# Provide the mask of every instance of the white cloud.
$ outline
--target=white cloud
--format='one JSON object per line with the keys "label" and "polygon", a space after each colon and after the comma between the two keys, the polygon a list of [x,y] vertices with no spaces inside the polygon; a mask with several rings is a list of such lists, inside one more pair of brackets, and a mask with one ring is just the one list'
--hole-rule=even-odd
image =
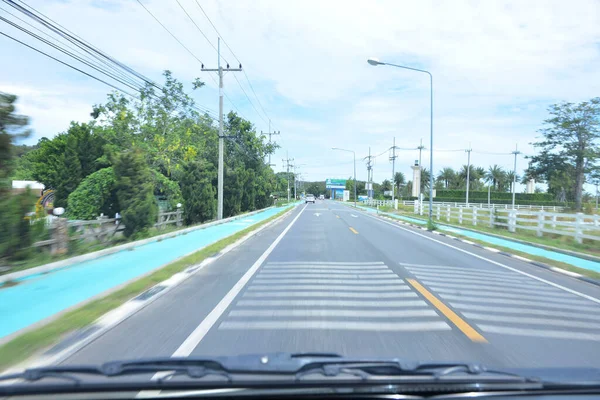
{"label": "white cloud", "polygon": [[[348,166],[334,163],[347,161],[346,155],[330,151],[331,146],[348,146],[364,157],[370,145],[375,153],[382,152],[396,135],[398,146],[415,147],[421,138],[428,147],[429,127],[429,81],[424,74],[381,66],[374,68],[365,62],[370,55],[388,61],[430,70],[434,76],[434,119],[435,148],[466,148],[470,142],[473,149],[483,152],[511,152],[515,143],[528,154],[548,105],[560,100],[583,101],[600,93],[600,6],[596,0],[554,1],[543,0],[480,2],[458,1],[399,2],[394,0],[373,2],[298,0],[259,0],[243,2],[201,1],[202,6],[242,62],[263,104],[282,136],[275,139],[284,146],[273,159],[282,159],[286,150],[299,162],[310,164],[305,171],[306,177],[347,176]],[[77,0],[56,2],[37,0],[30,4],[112,55],[154,79],[160,79],[161,70],[169,68],[186,83],[200,75],[209,85],[195,96],[204,105],[216,110],[216,85],[200,67],[135,1],[107,0]],[[91,82],[77,77],[81,86],[71,84],[74,75],[20,48],[13,59],[27,64],[24,72],[5,65],[0,66],[0,86],[28,87],[47,92],[63,85],[50,112],[40,104],[55,101],[32,92],[21,93],[22,108],[31,112],[36,130],[63,130],[71,119],[85,118],[83,107],[102,100],[95,82],[93,94],[83,95],[79,91]],[[142,0],[145,5],[210,68],[216,64],[216,54],[174,1]],[[254,121],[258,130],[267,131],[267,123],[258,117],[230,73],[224,89],[243,114]],[[217,35],[193,0],[179,0],[214,45]],[[435,153],[435,171],[447,165],[457,167],[465,162],[465,153]],[[487,165],[494,163],[512,167],[511,156],[474,155],[472,162]],[[397,162],[407,174],[417,152],[402,152]],[[379,180],[392,173],[387,161],[378,161],[374,177]],[[242,74],[237,75],[248,95],[253,96]],[[233,65],[235,57],[223,46],[224,56]],[[519,168],[525,167],[525,161],[519,158]]]}

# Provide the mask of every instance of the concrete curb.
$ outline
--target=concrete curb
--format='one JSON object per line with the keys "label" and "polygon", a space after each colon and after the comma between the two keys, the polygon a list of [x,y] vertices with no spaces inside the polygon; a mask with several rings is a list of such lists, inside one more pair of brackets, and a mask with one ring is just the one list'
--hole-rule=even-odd
{"label": "concrete curb", "polygon": [[[285,214],[253,230],[235,242],[229,245],[216,254],[205,259],[197,265],[193,265],[148,289],[97,319],[94,323],[84,328],[76,330],[47,351],[40,357],[13,367],[3,373],[17,372],[24,369],[47,365],[54,365],[63,361],[127,319],[134,315],[204,268],[243,243],[261,231],[275,224],[288,216],[295,206],[288,207]],[[108,295],[103,293],[102,297]]]}
{"label": "concrete curb", "polygon": [[75,264],[99,258],[129,249],[145,245],[154,242],[174,237],[194,231],[225,223],[250,216],[274,208],[269,207],[263,209],[227,218],[222,220],[210,222],[205,224],[198,225],[145,239],[140,240],[77,256],[36,267],[4,275],[0,275],[0,283],[21,279],[33,275],[43,274],[71,266]]}
{"label": "concrete curb", "polygon": [[[446,237],[458,241],[498,254],[499,254],[522,261],[541,268],[568,276],[593,285],[600,286],[600,280],[590,278],[580,274],[552,266],[517,255],[502,251],[492,247],[483,246],[474,242],[437,231],[429,231],[433,234]],[[388,220],[400,224],[426,231],[428,231],[427,228],[422,226],[403,221],[376,213],[372,213],[375,217]],[[365,211],[358,209],[359,212],[365,212]]]}

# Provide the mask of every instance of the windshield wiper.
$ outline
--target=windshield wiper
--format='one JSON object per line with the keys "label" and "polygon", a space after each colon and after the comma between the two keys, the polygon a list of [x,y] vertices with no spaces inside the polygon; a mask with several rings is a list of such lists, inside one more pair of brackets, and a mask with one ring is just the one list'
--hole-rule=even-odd
{"label": "windshield wiper", "polygon": [[475,377],[479,380],[490,379],[496,382],[537,383],[539,379],[520,375],[506,371],[489,369],[479,364],[471,363],[427,363],[409,362],[397,359],[376,359],[348,358],[332,353],[276,353],[260,355],[246,355],[231,357],[199,358],[154,358],[125,361],[115,361],[96,366],[55,366],[34,368],[15,374],[0,376],[0,381],[14,380],[16,379],[31,382],[49,378],[56,378],[70,381],[76,384],[82,383],[81,375],[112,377],[131,375],[164,373],[156,380],[159,384],[176,376],[186,376],[193,379],[198,379],[211,375],[219,376],[231,382],[236,378],[246,375],[263,376],[276,376],[291,377],[295,382],[311,377],[331,378],[350,375],[363,380],[378,378],[419,378],[429,380],[449,380],[460,377],[463,383],[467,377]]}

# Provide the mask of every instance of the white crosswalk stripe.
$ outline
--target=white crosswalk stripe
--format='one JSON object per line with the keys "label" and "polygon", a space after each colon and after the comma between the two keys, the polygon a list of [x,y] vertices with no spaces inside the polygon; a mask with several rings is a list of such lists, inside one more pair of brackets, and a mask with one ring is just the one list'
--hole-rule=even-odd
{"label": "white crosswalk stripe", "polygon": [[255,277],[238,297],[218,327],[223,330],[298,330],[313,329],[352,331],[393,332],[443,332],[452,330],[445,320],[402,279],[382,262],[363,263],[319,262],[269,262],[261,267]]}
{"label": "white crosswalk stripe", "polygon": [[553,339],[600,341],[600,309],[596,303],[511,271],[495,270],[488,267],[482,270],[451,266],[433,266],[401,264],[440,299],[464,317],[467,322],[478,329],[489,340],[491,335],[506,335]]}

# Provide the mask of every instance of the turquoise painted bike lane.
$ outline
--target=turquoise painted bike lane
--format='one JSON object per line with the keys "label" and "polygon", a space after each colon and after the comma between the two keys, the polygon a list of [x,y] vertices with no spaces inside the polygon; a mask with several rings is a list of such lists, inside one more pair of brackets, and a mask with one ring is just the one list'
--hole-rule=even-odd
{"label": "turquoise painted bike lane", "polygon": [[[448,232],[458,234],[477,240],[511,249],[532,255],[543,257],[553,260],[566,263],[581,268],[593,271],[600,272],[600,263],[593,261],[541,248],[491,236],[475,232],[469,230],[465,230],[437,223],[439,229]],[[403,216],[385,212],[378,211],[374,209],[362,206],[356,206],[370,213],[378,213],[393,218],[420,225],[425,225],[428,223],[420,219]]]}
{"label": "turquoise painted bike lane", "polygon": [[83,262],[46,274],[26,278],[20,281],[18,285],[0,289],[0,339],[97,295],[190,253],[243,230],[254,224],[268,219],[288,207],[277,207],[221,224],[212,226],[160,241],[155,241],[129,250],[125,250],[96,259]]}

